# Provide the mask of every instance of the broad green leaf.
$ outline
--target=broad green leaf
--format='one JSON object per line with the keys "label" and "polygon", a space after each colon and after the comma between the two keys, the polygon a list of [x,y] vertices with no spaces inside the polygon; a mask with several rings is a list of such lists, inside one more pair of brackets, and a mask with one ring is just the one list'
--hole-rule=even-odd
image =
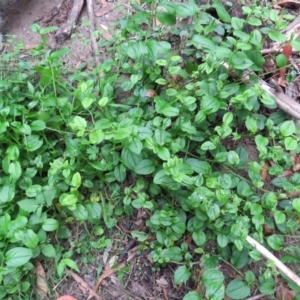
{"label": "broad green leaf", "polygon": [[18,159],[20,151],[18,147],[16,145],[12,145],[10,146],[6,149],[7,159],[13,161]]}
{"label": "broad green leaf", "polygon": [[244,299],[250,295],[250,287],[243,281],[239,279],[235,279],[231,281],[226,288],[226,294],[229,298],[234,299]]}
{"label": "broad green leaf", "polygon": [[43,230],[48,231],[53,231],[57,230],[59,226],[59,222],[57,220],[50,218],[49,218],[45,220],[42,225]]}
{"label": "broad green leaf", "polygon": [[28,187],[25,192],[26,192],[27,197],[28,197],[32,198],[37,196],[37,195],[41,193],[42,189],[42,186],[40,185],[32,185]]}
{"label": "broad green leaf", "polygon": [[5,254],[5,262],[7,266],[12,267],[19,267],[26,264],[32,257],[33,255],[32,251],[30,249],[22,247],[16,247],[6,252],[8,253]]}
{"label": "broad green leaf", "polygon": [[102,212],[102,208],[98,202],[89,202],[86,206],[86,207],[88,214],[89,218],[92,219],[99,220],[101,218]]}
{"label": "broad green leaf", "polygon": [[300,212],[300,198],[295,198],[297,199],[293,199],[292,204],[293,208],[298,212]]}
{"label": "broad green leaf", "polygon": [[20,207],[21,208],[25,211],[30,212],[35,212],[40,205],[35,202],[37,201],[33,200],[22,200],[17,202]]}
{"label": "broad green leaf", "polygon": [[204,48],[204,49],[209,51],[213,51],[215,50],[217,46],[213,41],[208,38],[201,35],[194,35],[192,38],[192,42],[194,46],[198,49]]}
{"label": "broad green leaf", "polygon": [[176,10],[175,8],[176,14],[176,15],[183,18],[192,17],[194,16],[198,9],[198,8],[194,3],[190,2],[188,3],[178,3],[178,5],[176,5]]}
{"label": "broad green leaf", "polygon": [[197,246],[203,246],[205,244],[206,240],[206,236],[204,232],[199,230],[200,231],[197,231],[193,232],[192,236],[193,240]]}
{"label": "broad green leaf", "polygon": [[42,120],[36,120],[32,122],[30,126],[32,131],[41,131],[45,129],[46,127],[46,125],[44,121]]}
{"label": "broad green leaf", "polygon": [[46,257],[55,258],[56,254],[55,248],[54,248],[52,244],[48,244],[46,245],[42,248],[42,252]]}
{"label": "broad green leaf", "polygon": [[39,240],[38,236],[37,235],[33,230],[29,229],[23,229],[15,232],[15,235],[14,235],[16,239],[22,241],[25,246],[29,248],[35,248],[38,246]]}
{"label": "broad green leaf", "polygon": [[147,175],[153,173],[155,171],[155,167],[152,160],[146,159],[141,161],[135,166],[134,171],[138,174],[143,175]]}
{"label": "broad green leaf", "polygon": [[10,177],[16,180],[19,179],[22,173],[21,165],[20,165],[19,161],[14,161],[10,163],[8,169],[8,173],[12,176]]}
{"label": "broad green leaf", "polygon": [[286,56],[285,55],[281,53],[282,54],[278,54],[276,57],[276,63],[279,68],[284,68],[287,64],[288,61]]}
{"label": "broad green leaf", "polygon": [[231,256],[230,261],[235,267],[239,269],[243,267],[247,264],[248,254],[248,249],[245,247],[244,246],[242,250],[234,249]]}
{"label": "broad green leaf", "polygon": [[191,274],[191,273],[187,268],[186,266],[180,266],[175,270],[174,277],[175,284],[179,285],[185,282],[190,278]]}
{"label": "broad green leaf", "polygon": [[209,114],[213,113],[219,110],[220,106],[220,101],[216,98],[215,97],[206,95],[206,96],[203,97],[201,101],[201,109],[204,113],[208,115]]}
{"label": "broad green leaf", "polygon": [[160,254],[160,257],[165,259],[169,259],[170,261],[179,262],[181,261],[183,257],[182,256],[182,251],[179,247],[173,246],[167,249],[163,249]]}
{"label": "broad green leaf", "polygon": [[15,195],[15,189],[14,185],[5,185],[1,188],[0,193],[0,203],[4,203],[12,201]]}
{"label": "broad green leaf", "polygon": [[294,138],[290,137],[286,137],[284,140],[284,143],[286,150],[293,151],[295,151],[298,147],[298,141]]}
{"label": "broad green leaf", "polygon": [[160,23],[165,25],[172,26],[176,24],[176,16],[173,14],[167,12],[161,11],[157,11],[155,15],[158,20]]}
{"label": "broad green leaf", "polygon": [[275,30],[271,30],[268,34],[269,38],[276,42],[282,43],[286,42],[287,37],[285,37],[287,36],[278,31],[274,29]]}
{"label": "broad green leaf", "polygon": [[276,224],[281,224],[285,223],[286,219],[286,215],[283,212],[279,211],[275,211],[274,216],[274,217]]}
{"label": "broad green leaf", "polygon": [[71,206],[77,203],[78,199],[76,195],[72,194],[68,194],[64,193],[59,197],[59,201],[62,206]]}
{"label": "broad green leaf", "polygon": [[118,128],[116,131],[113,135],[114,139],[119,140],[125,139],[126,138],[131,135],[131,127],[127,127],[123,128]]}
{"label": "broad green leaf", "polygon": [[76,189],[78,189],[81,185],[82,182],[80,173],[78,172],[76,172],[72,177],[72,186]]}
{"label": "broad green leaf", "polygon": [[128,149],[124,148],[122,152],[122,153],[121,157],[125,166],[131,170],[134,170],[135,168],[142,160],[141,156],[134,153]]}
{"label": "broad green leaf", "polygon": [[25,136],[24,139],[24,144],[27,150],[27,151],[32,152],[36,151],[38,149],[43,145],[43,141],[39,139],[41,138],[40,137],[36,135],[31,135],[29,136]]}
{"label": "broad green leaf", "polygon": [[231,23],[231,18],[229,14],[225,8],[223,4],[220,0],[215,0],[213,6],[216,9],[218,17],[219,17],[221,21],[228,23]]}
{"label": "broad green leaf", "polygon": [[212,142],[208,141],[204,142],[201,146],[201,150],[207,151],[208,150],[212,150],[216,148],[216,147]]}
{"label": "broad green leaf", "polygon": [[114,174],[117,180],[117,181],[122,182],[125,180],[126,176],[126,169],[124,165],[123,164],[119,164],[121,165],[116,166],[114,170]]}
{"label": "broad green leaf", "polygon": [[251,18],[247,19],[247,23],[253,26],[260,26],[262,24],[260,19],[253,17],[249,17]]}
{"label": "broad green leaf", "polygon": [[224,276],[222,272],[218,270],[212,269],[210,269],[205,271],[202,277],[203,282],[206,288],[206,293],[209,298],[213,297],[213,299],[220,300],[224,299],[225,289],[223,282],[224,280]]}
{"label": "broad green leaf", "polygon": [[282,237],[282,236],[275,234],[272,235],[268,237],[267,238],[267,242],[272,249],[278,251],[276,250],[280,250],[283,245],[284,241]]}
{"label": "broad green leaf", "polygon": [[218,245],[222,248],[226,247],[229,241],[230,241],[228,236],[224,234],[222,234],[221,233],[217,235],[217,239]]}
{"label": "broad green leaf", "polygon": [[89,139],[92,144],[99,144],[103,141],[104,137],[104,134],[102,130],[100,129],[98,129],[89,133]]}
{"label": "broad green leaf", "polygon": [[74,210],[73,208],[72,211],[73,215],[79,220],[81,221],[85,221],[88,220],[88,212],[85,207],[81,204],[77,203],[75,206]]}
{"label": "broad green leaf", "polygon": [[281,124],[280,129],[281,134],[285,137],[289,136],[295,133],[296,129],[296,127],[294,121],[290,120],[288,121],[286,121]]}

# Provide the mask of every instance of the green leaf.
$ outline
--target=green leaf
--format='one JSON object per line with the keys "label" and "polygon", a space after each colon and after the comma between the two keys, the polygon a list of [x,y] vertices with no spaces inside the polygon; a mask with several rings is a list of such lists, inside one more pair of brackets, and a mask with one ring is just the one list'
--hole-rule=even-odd
{"label": "green leaf", "polygon": [[206,288],[206,293],[208,297],[213,297],[213,299],[220,300],[224,299],[225,289],[223,282],[224,280],[224,276],[222,272],[218,270],[212,269],[208,269],[210,270],[207,270],[203,273],[202,280]]}
{"label": "green leaf", "polygon": [[99,144],[103,141],[104,137],[104,134],[102,130],[100,129],[98,129],[89,133],[89,139],[92,144]]}
{"label": "green leaf", "polygon": [[124,139],[131,135],[131,129],[130,127],[127,127],[123,128],[118,128],[114,134],[113,136],[115,138],[113,139],[120,140]]}
{"label": "green leaf", "polygon": [[253,17],[249,17],[251,18],[247,19],[247,23],[253,26],[261,26],[262,23],[260,19]]}
{"label": "green leaf", "polygon": [[134,170],[137,165],[138,165],[141,160],[142,162],[142,160],[141,156],[134,153],[128,149],[124,148],[126,149],[123,149],[121,157],[122,157],[123,162],[125,166],[131,170]]}
{"label": "green leaf", "polygon": [[0,193],[0,203],[6,203],[12,201],[15,195],[15,187],[12,185],[5,185],[1,188]]}
{"label": "green leaf", "polygon": [[284,68],[287,64],[288,61],[286,56],[284,54],[280,54],[276,56],[276,63],[279,68]]}
{"label": "green leaf", "polygon": [[76,195],[72,194],[68,194],[64,193],[59,197],[59,201],[62,206],[71,206],[77,203],[78,199]]}
{"label": "green leaf", "polygon": [[59,226],[59,222],[57,220],[50,218],[49,218],[45,220],[42,225],[43,230],[51,232],[52,231],[53,231],[57,230]]}
{"label": "green leaf", "polygon": [[289,136],[295,133],[296,129],[296,127],[294,121],[290,120],[288,121],[286,121],[281,124],[280,129],[281,134],[285,137]]}
{"label": "green leaf", "polygon": [[174,274],[174,280],[177,285],[181,284],[185,282],[190,278],[191,274],[191,273],[187,268],[186,266],[181,266],[177,268]]}
{"label": "green leaf", "polygon": [[86,205],[86,209],[88,213],[89,218],[93,220],[99,220],[101,218],[102,210],[102,209],[99,203],[95,202],[90,202]]}
{"label": "green leaf", "polygon": [[155,167],[152,160],[146,159],[141,161],[135,166],[134,171],[138,174],[143,175],[147,175],[153,173],[155,171]]}
{"label": "green leaf", "polygon": [[193,240],[197,246],[202,246],[204,245],[206,241],[206,237],[205,233],[199,230],[200,231],[197,231],[193,232],[192,236]]}
{"label": "green leaf", "polygon": [[231,18],[229,14],[220,0],[215,0],[213,5],[212,5],[216,10],[217,14],[221,21],[228,23],[231,23]]}
{"label": "green leaf", "polygon": [[184,296],[183,300],[202,300],[203,298],[196,292],[190,292],[188,293]]}
{"label": "green leaf", "polygon": [[78,189],[81,185],[82,182],[80,173],[78,172],[76,172],[72,177],[72,186],[76,189]]}
{"label": "green leaf", "polygon": [[163,249],[160,254],[160,257],[165,259],[169,259],[169,261],[179,262],[181,261],[183,257],[182,256],[182,251],[179,247],[175,246],[171,247],[167,248],[169,249]]}
{"label": "green leaf", "polygon": [[222,235],[221,233],[217,235],[217,240],[218,244],[221,248],[225,248],[227,245],[229,241],[229,237],[227,235],[223,234]]}
{"label": "green leaf", "polygon": [[5,261],[7,266],[12,267],[19,267],[26,264],[32,257],[33,255],[32,251],[30,249],[22,247],[16,247],[6,252]]}
{"label": "green leaf", "polygon": [[40,148],[43,144],[43,142],[44,141],[40,140],[40,137],[36,135],[33,135],[29,136],[25,136],[24,139],[24,144],[27,149],[28,152],[33,152]]}
{"label": "green leaf", "polygon": [[56,254],[55,248],[54,248],[52,244],[49,244],[45,245],[42,249],[43,256],[44,254],[46,257],[55,258]]}
{"label": "green leaf", "polygon": [[226,289],[226,294],[229,298],[234,299],[243,299],[249,296],[250,294],[250,287],[243,281],[239,279],[233,279],[228,285]]}
{"label": "green leaf", "polygon": [[75,217],[79,220],[81,221],[85,221],[88,220],[88,213],[86,209],[82,204],[78,203],[77,203],[74,209],[72,209],[72,212]]}
{"label": "green leaf", "polygon": [[144,232],[141,232],[136,230],[132,230],[131,233],[132,237],[136,239],[140,242],[143,242],[147,240],[149,236],[150,235]]}
{"label": "green leaf", "polygon": [[207,151],[208,150],[212,150],[216,148],[216,147],[212,142],[208,141],[204,142],[201,146],[201,150]]}
{"label": "green leaf", "polygon": [[284,139],[284,143],[286,150],[295,151],[298,147],[298,143],[297,139],[291,137],[287,137]]}
{"label": "green leaf", "polygon": [[173,14],[167,12],[161,11],[157,11],[155,15],[158,20],[160,23],[165,25],[172,26],[176,24],[176,16]]}
{"label": "green leaf", "polygon": [[194,16],[198,9],[198,8],[195,4],[190,2],[191,3],[184,4],[186,3],[178,3],[178,5],[176,5],[175,12],[176,10],[176,15],[183,18],[192,17]]}
{"label": "green leaf", "polygon": [[233,250],[230,261],[235,267],[239,269],[243,267],[247,264],[248,254],[248,250],[245,246],[242,250],[236,249]]}
{"label": "green leaf", "polygon": [[32,122],[30,126],[32,131],[41,131],[45,129],[46,127],[46,125],[44,121],[42,120],[36,120]]}
{"label": "green leaf", "polygon": [[212,41],[208,38],[201,35],[194,35],[192,38],[192,42],[194,46],[198,49],[204,48],[205,50],[212,51],[212,52],[216,49],[217,45]]}
{"label": "green leaf", "polygon": [[213,113],[219,110],[220,108],[220,101],[216,98],[212,96],[205,95],[202,99],[201,104],[201,109],[204,113],[208,115]]}
{"label": "green leaf", "polygon": [[21,208],[25,211],[30,212],[35,212],[40,205],[35,203],[37,202],[34,200],[22,200],[17,202],[20,207]]}
{"label": "green leaf", "polygon": [[15,237],[17,240],[21,240],[26,247],[31,248],[35,248],[38,246],[39,240],[38,236],[37,235],[33,230],[29,229],[23,229],[15,232]]}
{"label": "green leaf", "polygon": [[123,164],[119,164],[121,165],[116,166],[114,170],[114,174],[117,180],[117,181],[122,182],[125,180],[126,176],[126,169],[124,165]]}
{"label": "green leaf", "polygon": [[274,234],[268,237],[267,238],[267,242],[272,249],[276,250],[280,250],[283,245],[284,241],[282,237],[283,236],[276,235],[278,234]]}
{"label": "green leaf", "polygon": [[293,208],[298,212],[300,212],[300,198],[295,198],[297,199],[293,199],[292,204]]}
{"label": "green leaf", "polygon": [[285,37],[287,36],[278,31],[274,29],[275,30],[271,30],[268,34],[269,38],[276,42],[282,43],[286,42],[287,37]]}
{"label": "green leaf", "polygon": [[22,173],[21,165],[20,165],[19,161],[14,161],[9,164],[8,173],[12,176],[10,177],[16,180],[19,179]]}
{"label": "green leaf", "polygon": [[283,212],[279,211],[275,211],[274,216],[274,217],[276,224],[281,224],[285,223],[286,219],[286,215]]}

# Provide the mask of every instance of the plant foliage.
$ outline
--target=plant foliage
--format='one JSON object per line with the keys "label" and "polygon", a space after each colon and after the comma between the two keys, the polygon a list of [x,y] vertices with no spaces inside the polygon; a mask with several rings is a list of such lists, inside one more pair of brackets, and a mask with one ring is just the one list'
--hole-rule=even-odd
{"label": "plant foliage", "polygon": [[[149,234],[135,231],[132,236],[151,248],[150,256],[157,264],[182,263],[175,271],[175,284],[182,284],[191,278],[194,267],[203,268],[202,279],[208,299],[241,299],[249,296],[254,288],[267,295],[275,293],[274,269],[268,266],[258,277],[250,271],[228,283],[228,279],[217,267],[219,261],[224,261],[238,270],[260,259],[260,255],[245,242],[245,236],[250,235],[273,250],[284,250],[284,235],[290,235],[297,231],[300,208],[300,199],[291,200],[291,195],[300,190],[300,175],[296,173],[290,178],[277,176],[292,166],[292,153],[299,153],[298,130],[294,122],[276,110],[275,100],[264,93],[257,83],[265,61],[260,51],[266,38],[283,43],[285,38],[280,32],[286,25],[287,14],[280,18],[275,10],[255,5],[242,7],[245,19],[233,18],[219,0],[200,7],[193,3],[175,3],[167,1],[147,1],[147,6],[132,5],[138,11],[120,22],[113,39],[99,44],[107,49],[110,57],[91,72],[76,70],[70,73],[63,66],[63,57],[69,50],[47,51],[45,35],[55,28],[42,29],[34,24],[33,29],[42,36],[43,43],[32,51],[32,62],[19,58],[18,51],[1,56],[0,103],[1,174],[0,179],[0,299],[16,293],[21,297],[28,293],[29,286],[19,281],[33,272],[33,260],[39,257],[56,260],[59,277],[63,274],[65,266],[78,271],[76,263],[65,255],[60,245],[54,245],[54,236],[60,243],[71,236],[68,224],[74,221],[92,224],[97,231],[99,223],[105,228],[112,228],[123,213],[129,215],[136,209],[144,208],[151,215],[147,223]],[[273,161],[268,173],[274,177],[272,189],[265,185],[262,172],[266,161]],[[251,162],[245,141],[251,139],[257,151],[257,159]],[[183,299],[203,299],[198,293],[191,291]],[[266,238],[264,234],[264,225],[274,229],[274,233]],[[250,70],[256,72],[246,84],[242,79]],[[208,252],[206,244],[215,241],[216,252]],[[185,242],[186,236],[191,236],[194,248]],[[276,64],[285,66],[286,62],[279,56]],[[244,30],[249,24],[253,27],[250,33]]]}

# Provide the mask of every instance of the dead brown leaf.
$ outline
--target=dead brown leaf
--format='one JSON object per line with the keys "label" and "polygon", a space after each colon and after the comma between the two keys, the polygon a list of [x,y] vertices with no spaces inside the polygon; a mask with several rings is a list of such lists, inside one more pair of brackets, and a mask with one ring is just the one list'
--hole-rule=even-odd
{"label": "dead brown leaf", "polygon": [[295,165],[294,163],[293,170],[295,172],[296,172],[300,170],[300,163],[296,163]]}
{"label": "dead brown leaf", "polygon": [[86,292],[89,292],[89,298],[87,299],[91,299],[93,297],[98,300],[102,300],[102,298],[86,283],[80,276],[73,272],[68,270],[67,273],[68,275],[73,277],[73,278],[80,286],[86,290]]}
{"label": "dead brown leaf", "polygon": [[278,289],[277,288],[276,295],[276,299],[280,300],[284,299],[285,300],[293,300],[295,296],[294,295],[289,289],[286,284],[282,283]]}
{"label": "dead brown leaf", "polygon": [[43,300],[47,300],[48,298],[48,287],[47,283],[46,276],[44,269],[42,265],[38,260],[35,264],[36,283],[36,294]]}
{"label": "dead brown leaf", "polygon": [[280,1],[274,5],[275,10],[276,9],[280,9],[282,7],[287,7],[294,6],[298,7],[300,6],[300,2],[295,0],[283,0],[281,1]]}
{"label": "dead brown leaf", "polygon": [[268,176],[268,171],[269,163],[266,161],[264,164],[263,168],[261,169],[261,173],[263,182],[265,182]]}

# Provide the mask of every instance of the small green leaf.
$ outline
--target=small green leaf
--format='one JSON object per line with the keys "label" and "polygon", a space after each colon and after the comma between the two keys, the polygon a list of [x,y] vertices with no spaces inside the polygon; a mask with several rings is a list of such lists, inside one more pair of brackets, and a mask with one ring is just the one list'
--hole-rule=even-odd
{"label": "small green leaf", "polygon": [[286,38],[287,39],[286,35],[285,35],[280,32],[276,30],[271,30],[268,34],[269,38],[276,42],[282,43],[286,42]]}
{"label": "small green leaf", "polygon": [[176,16],[173,14],[167,12],[161,11],[157,11],[155,17],[156,15],[156,17],[160,23],[165,25],[172,26],[176,24]]}
{"label": "small green leaf", "polygon": [[276,63],[279,68],[284,68],[287,64],[288,61],[286,56],[284,54],[280,54],[276,56]]}
{"label": "small green leaf", "polygon": [[82,179],[81,181],[81,176],[79,172],[77,172],[73,175],[72,180],[72,186],[76,189],[78,189],[81,185]]}
{"label": "small green leaf", "polygon": [[56,254],[55,248],[54,248],[52,244],[48,244],[46,245],[42,248],[42,252],[46,257],[55,258]]}
{"label": "small green leaf", "polygon": [[179,262],[181,261],[183,257],[182,256],[182,251],[179,247],[173,246],[174,247],[170,247],[167,249],[163,249],[161,252],[160,257],[162,258],[169,259],[171,261]]}
{"label": "small green leaf", "polygon": [[155,80],[155,82],[161,85],[166,85],[167,83],[168,82],[164,79],[162,78],[158,78],[160,79]]}
{"label": "small green leaf", "polygon": [[192,236],[193,240],[197,246],[202,246],[204,245],[206,241],[206,237],[205,233],[199,230],[200,231],[197,231],[193,232]]}
{"label": "small green leaf", "polygon": [[243,281],[239,279],[235,279],[229,283],[226,289],[226,295],[230,298],[235,300],[236,299],[244,299],[250,295],[250,287]]}
{"label": "small green leaf", "polygon": [[34,200],[22,200],[17,202],[20,207],[21,208],[25,211],[30,212],[35,212],[40,205],[35,203],[37,202]]}
{"label": "small green leaf", "polygon": [[63,193],[59,198],[59,202],[60,202],[62,206],[71,206],[77,203],[78,199],[74,194],[69,194]]}
{"label": "small green leaf", "polygon": [[190,278],[191,274],[191,273],[187,268],[186,266],[181,266],[177,268],[174,274],[174,280],[177,285],[181,284],[185,282]]}
{"label": "small green leaf", "polygon": [[51,232],[52,231],[53,231],[57,230],[59,226],[59,222],[58,221],[54,219],[49,218],[45,220],[42,225],[43,230]]}
{"label": "small green leaf", "polygon": [[104,137],[104,134],[102,130],[100,129],[98,129],[89,133],[89,139],[92,144],[99,144],[103,141]]}
{"label": "small green leaf", "polygon": [[152,160],[146,159],[141,161],[135,166],[134,171],[138,174],[143,175],[147,175],[153,173],[155,171],[155,167]]}
{"label": "small green leaf", "polygon": [[274,213],[274,217],[276,224],[281,224],[285,223],[286,219],[286,215],[282,212],[281,211],[277,211]]}
{"label": "small green leaf", "polygon": [[284,143],[286,150],[295,151],[298,147],[298,142],[295,138],[289,137],[287,137],[284,139]]}
{"label": "small green leaf", "polygon": [[280,250],[284,242],[283,238],[280,236],[276,234],[274,234],[268,237],[267,238],[267,242],[272,249],[276,250]]}
{"label": "small green leaf", "polygon": [[281,134],[285,137],[289,136],[295,133],[296,129],[296,127],[294,121],[290,120],[288,121],[286,121],[281,124],[280,129]]}
{"label": "small green leaf", "polygon": [[212,142],[208,141],[204,142],[201,146],[201,150],[205,150],[204,151],[208,150],[212,150],[216,148],[216,147]]}
{"label": "small green leaf", "polygon": [[297,198],[293,200],[292,203],[293,208],[298,212],[300,212],[300,198]]}
{"label": "small green leaf", "polygon": [[32,131],[41,131],[45,129],[46,127],[46,125],[44,121],[42,120],[36,120],[32,122],[30,126]]}

